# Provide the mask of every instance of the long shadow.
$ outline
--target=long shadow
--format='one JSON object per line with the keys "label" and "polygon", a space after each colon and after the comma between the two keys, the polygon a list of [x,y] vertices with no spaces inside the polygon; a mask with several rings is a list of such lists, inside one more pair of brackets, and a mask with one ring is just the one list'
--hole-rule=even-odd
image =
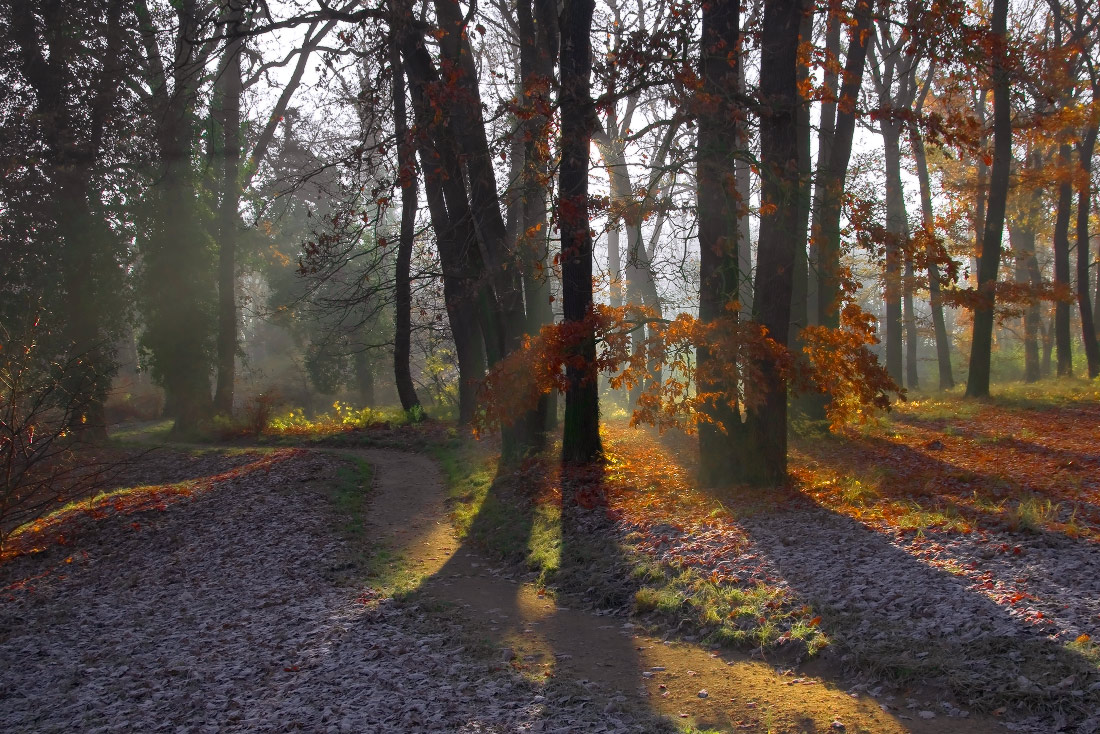
{"label": "long shadow", "polygon": [[[421,587],[427,594],[461,604],[469,615],[482,622],[485,633],[496,645],[507,645],[506,657],[499,662],[535,679],[568,671],[572,678],[594,682],[612,704],[629,700],[653,713],[676,714],[653,698],[646,702],[643,671],[660,669],[670,692],[673,688],[684,708],[692,711],[696,725],[727,730],[749,727],[738,718],[746,711],[730,701],[730,695],[753,706],[773,706],[793,731],[822,732],[838,711],[862,717],[872,731],[900,731],[905,727],[867,698],[852,699],[837,689],[852,682],[846,675],[832,668],[819,673],[825,685],[794,691],[784,688],[792,678],[780,678],[768,664],[750,661],[746,655],[718,657],[698,646],[669,647],[647,636],[631,636],[623,618],[602,613],[629,608],[636,586],[628,579],[637,560],[627,556],[618,540],[619,532],[601,504],[602,475],[568,476],[554,484],[560,492],[550,503],[537,476],[524,486],[525,474],[498,474],[470,527],[465,544]],[[515,563],[531,545],[546,549],[546,516],[538,516],[550,504],[560,511],[560,562],[553,578],[562,588],[579,590],[553,600],[529,587],[498,579],[511,573],[508,567],[486,568],[486,553]],[[991,732],[988,721],[972,721],[961,728],[944,720],[942,727],[926,731]],[[708,679],[712,700],[702,705],[696,695],[703,679]],[[478,539],[496,539],[496,549],[479,546]],[[595,608],[595,612],[580,612],[575,606]],[[665,695],[651,687],[651,695]],[[676,665],[679,677],[670,675]]]}
{"label": "long shadow", "polygon": [[[542,563],[557,567],[549,579],[571,588],[584,587],[577,579],[597,568],[625,566],[626,562],[600,520],[601,514],[567,501],[562,508],[561,495],[571,496],[571,487],[558,485],[553,497],[533,498],[532,492],[546,493],[545,478],[536,467],[525,476],[544,486],[524,486],[510,470],[496,476],[468,531],[467,540],[421,588],[429,595],[462,604],[496,646],[505,646],[500,664],[536,681],[548,682],[568,671],[568,677],[607,701],[607,716],[629,701],[648,710],[641,686],[642,660],[623,620],[605,611],[623,605],[623,598],[560,597],[517,581],[514,570],[534,545],[544,554],[557,552],[558,559],[542,558]],[[606,620],[606,624],[593,624],[595,617]],[[594,604],[595,612],[581,609]],[[591,488],[592,476],[585,483]]]}
{"label": "long shadow", "polygon": [[905,445],[873,436],[849,442],[843,457],[832,451],[827,439],[820,443],[804,442],[799,447],[800,451],[819,463],[856,475],[866,474],[869,467],[882,468],[881,490],[884,500],[925,501],[941,502],[954,508],[959,514],[984,527],[1001,528],[1005,525],[1005,516],[968,499],[1007,506],[1008,501],[1020,501],[1038,495],[1051,499],[1051,505],[1052,521],[1067,522],[1071,518],[1100,527],[1100,504],[1075,496],[1069,501],[1061,494],[1052,492],[1051,487],[1020,480],[1011,474],[1011,465],[1004,465],[1004,471],[995,474],[985,473],[937,457],[933,452],[917,450]]}
{"label": "long shadow", "polygon": [[[1093,634],[1100,615],[1100,545],[1054,532],[1009,532],[1001,517],[969,506],[950,496],[951,487],[938,487],[926,494],[951,504],[994,531],[970,533],[929,530],[917,537],[910,533],[899,540],[813,502],[784,503],[785,509],[753,510],[736,520],[752,545],[738,555],[758,554],[797,597],[811,604],[825,616],[824,628],[839,643],[826,657],[836,659],[852,674],[889,679],[904,687],[933,687],[949,692],[962,707],[992,712],[1004,706],[1037,715],[1043,728],[1064,720],[1084,725],[1100,716],[1095,687],[1100,684],[1096,663],[1064,645],[1082,634]],[[903,471],[925,470],[937,476],[969,476],[971,486],[991,479],[887,441],[869,440],[858,462],[861,473],[882,458],[902,456]],[[826,447],[819,447],[818,460],[834,462]],[[682,440],[670,443],[683,455]],[[1008,606],[997,603],[987,593],[1000,597]]]}
{"label": "long shadow", "polygon": [[[930,529],[925,531],[931,541],[943,548],[936,551],[942,564],[955,558],[962,565],[969,559],[978,559],[979,566],[1012,583],[1002,588],[987,589],[1011,598],[1024,593],[1018,602],[1024,611],[1017,617],[1030,617],[1035,630],[1064,642],[1073,640],[1082,634],[1094,635],[1100,615],[1100,546],[1093,541],[1038,527],[1011,529],[1004,514],[985,509],[958,496],[998,483],[999,478],[973,474],[958,466],[907,447],[871,438],[868,443],[901,456],[904,466],[919,466],[930,475],[939,477],[968,476],[967,481],[929,488],[926,498],[953,510],[984,532],[966,533],[945,529]],[[1067,502],[1058,507],[1063,516],[1071,512],[1079,513],[1081,521],[1100,522],[1100,505],[1076,500],[1071,508]],[[1091,619],[1091,629],[1082,621]]]}
{"label": "long shadow", "polygon": [[[1089,687],[1100,680],[1100,673],[1083,657],[1048,637],[1046,629],[1026,624],[980,592],[969,588],[970,581],[925,563],[852,518],[816,506],[800,510],[752,515],[739,521],[757,553],[767,559],[796,595],[820,609],[826,618],[826,629],[847,653],[850,665],[910,686],[928,682],[948,688],[962,704],[988,711],[1004,706],[1063,715],[1077,722],[1100,713]],[[1097,557],[1091,556],[1086,563],[1093,569],[1100,568]]]}
{"label": "long shadow", "polygon": [[[1014,450],[1034,456],[1048,456],[1066,460],[1062,467],[1086,471],[1100,466],[1100,452],[1069,448],[1056,445],[1066,432],[1061,426],[1036,421],[1043,416],[1036,416],[1036,411],[1019,409],[1009,413],[1020,425],[1002,426],[998,432],[983,429],[980,422],[943,418],[927,418],[915,415],[901,414],[892,419],[899,423],[939,434],[949,428],[958,434],[984,443],[983,449],[996,452]],[[1071,422],[1081,426],[1094,426],[1100,424],[1100,406],[1087,406],[1047,408],[1047,412],[1066,422]],[[1043,431],[1046,441],[1042,442],[1022,439],[1016,436],[1005,434],[1013,431],[1026,432]]]}

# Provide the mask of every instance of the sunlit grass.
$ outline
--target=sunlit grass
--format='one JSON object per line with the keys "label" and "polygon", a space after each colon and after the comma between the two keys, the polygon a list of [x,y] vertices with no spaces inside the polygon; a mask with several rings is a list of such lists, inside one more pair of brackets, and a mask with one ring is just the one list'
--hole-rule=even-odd
{"label": "sunlit grass", "polygon": [[1056,407],[1082,402],[1100,402],[1100,383],[1089,379],[1071,377],[1045,378],[1037,382],[1008,381],[993,383],[990,388],[991,396],[988,401],[976,401],[965,397],[965,386],[958,386],[947,392],[911,393],[908,400],[894,404],[894,411],[901,415],[912,415],[928,420],[964,420],[975,416],[987,405],[1019,409],[1040,409]]}
{"label": "sunlit grass", "polygon": [[763,583],[745,587],[711,581],[694,569],[681,570],[646,564],[635,571],[635,577],[647,584],[637,590],[634,597],[634,612],[639,615],[656,615],[677,626],[686,621],[701,634],[706,642],[727,646],[741,646],[770,647],[792,641],[800,642],[811,655],[828,645],[828,638],[819,628],[820,618],[814,616],[811,607],[797,604],[786,590]]}
{"label": "sunlit grass", "polygon": [[792,436],[792,471],[800,490],[822,505],[862,521],[883,521],[910,531],[934,528],[965,531],[984,525],[1031,532],[1058,532],[1077,539],[1100,536],[1100,514],[1095,508],[1100,502],[1092,477],[1093,436],[1090,430],[1100,405],[1100,383],[1079,379],[1050,379],[1029,385],[1017,381],[994,384],[993,399],[978,401],[965,398],[961,387],[945,393],[917,394],[876,423],[851,426],[833,437]]}
{"label": "sunlit grass", "polygon": [[171,439],[170,433],[174,422],[171,418],[148,424],[131,425],[112,429],[110,433],[110,440],[125,443],[135,442],[148,443],[164,443]]}
{"label": "sunlit grass", "polygon": [[1060,503],[1054,503],[1048,498],[1030,496],[1024,498],[1005,512],[1006,521],[1011,529],[1028,532],[1038,532],[1049,526],[1058,520],[1061,508]]}
{"label": "sunlit grass", "polygon": [[330,411],[308,418],[302,409],[296,408],[274,415],[267,423],[264,433],[280,435],[323,435],[365,428],[379,424],[403,424],[423,420],[423,410],[418,413],[408,413],[398,407],[384,408],[373,408],[369,407],[357,408],[347,403],[335,401]]}

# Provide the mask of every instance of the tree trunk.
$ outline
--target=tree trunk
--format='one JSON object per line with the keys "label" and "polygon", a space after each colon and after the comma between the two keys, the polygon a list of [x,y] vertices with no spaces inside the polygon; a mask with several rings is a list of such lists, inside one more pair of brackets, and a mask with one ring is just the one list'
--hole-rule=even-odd
{"label": "tree trunk", "polygon": [[[1015,278],[1018,283],[1027,283],[1031,281],[1029,262],[1034,256],[1036,237],[1033,223],[1026,214],[1018,221],[1009,220],[1009,233],[1015,267]],[[1040,370],[1038,340],[1038,314],[1037,301],[1026,305],[1023,317],[1024,337],[1023,341],[1024,351],[1024,381],[1031,384],[1040,378]]]}
{"label": "tree trunk", "polygon": [[[567,324],[583,324],[591,313],[593,304],[592,281],[592,241],[587,211],[588,195],[589,151],[594,113],[591,95],[591,29],[595,0],[565,0],[561,23],[560,99],[561,105],[561,160],[559,168],[558,220],[560,228],[564,318]],[[584,464],[602,458],[602,447],[599,431],[598,381],[593,371],[596,355],[595,337],[590,326],[577,350],[583,364],[570,364],[567,368],[568,388],[563,429],[562,459],[565,464]]]}
{"label": "tree trunk", "polygon": [[884,118],[881,122],[881,132],[884,142],[886,173],[886,228],[888,237],[885,250],[885,322],[886,366],[889,375],[900,385],[904,383],[903,364],[902,312],[902,268],[904,244],[908,234],[908,228],[901,177],[900,144],[901,122],[891,118]]}
{"label": "tree trunk", "polygon": [[213,404],[210,389],[211,359],[215,328],[211,322],[210,291],[215,278],[209,257],[207,236],[198,215],[196,181],[191,159],[198,135],[195,117],[197,89],[205,59],[194,44],[200,28],[196,0],[182,0],[174,5],[177,23],[170,78],[160,62],[156,31],[143,2],[136,7],[147,52],[147,63],[155,78],[150,81],[156,103],[159,190],[151,196],[151,224],[142,249],[146,305],[144,341],[152,353],[154,374],[167,392],[167,402],[173,406],[175,421],[173,430],[179,434],[194,431],[201,420],[212,412]]}
{"label": "tree trunk", "polygon": [[817,176],[818,183],[814,193],[812,232],[817,241],[818,312],[821,325],[831,328],[839,327],[841,258],[840,237],[841,232],[840,223],[846,176],[851,153],[856,120],[856,109],[863,78],[869,40],[871,35],[871,0],[857,0],[854,16],[857,24],[851,32],[838,104],[835,126],[826,161],[819,160]]}
{"label": "tree trunk", "polygon": [[[700,321],[710,324],[725,319],[731,320],[735,329],[739,314],[726,308],[738,298],[742,279],[738,248],[741,202],[730,194],[728,181],[736,176],[736,146],[742,138],[739,133],[741,112],[729,101],[737,98],[731,92],[736,88],[741,58],[731,50],[739,47],[739,5],[731,0],[720,0],[703,5],[700,71],[704,93],[720,102],[716,109],[698,117],[697,192],[698,230],[700,253]],[[744,432],[737,403],[738,385],[724,383],[711,374],[719,367],[709,349],[702,345],[698,349],[699,378],[697,388],[700,394],[713,394],[704,407],[710,420],[699,424],[700,482],[705,486],[725,486],[743,479],[746,462]]]}
{"label": "tree trunk", "polygon": [[[549,236],[547,200],[549,175],[548,153],[541,142],[547,139],[552,105],[551,92],[558,41],[556,9],[546,0],[520,0],[517,7],[521,35],[520,60],[523,93],[522,98],[528,106],[529,115],[522,125],[521,218],[516,246],[523,269],[523,284],[527,319],[526,334],[536,336],[543,326],[553,322]],[[541,396],[535,409],[526,416],[526,441],[532,451],[543,450],[556,419],[556,394],[552,392]]]}
{"label": "tree trunk", "polygon": [[827,169],[835,135],[837,104],[840,87],[839,76],[833,64],[840,65],[840,19],[837,13],[829,12],[826,22],[825,39],[825,53],[829,62],[825,68],[823,82],[826,94],[820,105],[820,117],[818,137],[818,154],[816,168],[817,175],[814,187],[814,198],[811,206],[815,220],[810,231],[809,263],[812,264],[807,296],[808,305],[807,316],[810,324],[821,325],[820,300],[820,288],[818,267],[821,261],[820,248],[820,235],[817,229],[820,225],[817,213],[822,189],[827,183],[821,177]]}
{"label": "tree trunk", "polygon": [[[803,0],[777,0],[765,6],[761,37],[760,95],[768,113],[761,123],[761,200],[763,210],[773,205],[774,211],[761,217],[753,310],[754,320],[765,328],[768,336],[785,346],[790,320],[793,269],[797,249],[807,244],[800,240],[797,222],[799,194],[798,108],[802,103],[798,88],[797,55]],[[745,481],[755,485],[776,485],[787,481],[787,381],[769,356],[755,359],[755,366],[763,377],[760,400],[747,406],[748,455],[753,459],[745,465]]]}
{"label": "tree trunk", "polygon": [[990,370],[995,300],[995,289],[1000,259],[1011,164],[1011,129],[1010,84],[1006,62],[1008,0],[994,0],[992,10],[992,30],[997,38],[997,47],[993,50],[994,138],[994,152],[987,212],[978,275],[978,287],[983,299],[982,304],[975,308],[972,347],[966,393],[968,397],[982,398],[989,397]]}
{"label": "tree trunk", "polygon": [[398,45],[395,38],[391,47],[392,91],[398,164],[398,176],[402,202],[399,241],[395,267],[394,326],[394,375],[399,398],[403,410],[411,416],[416,409],[423,413],[411,374],[411,259],[414,242],[415,219],[418,206],[418,178],[415,168],[413,144],[408,138],[408,132],[404,77]]}
{"label": "tree trunk", "polygon": [[903,287],[903,321],[905,340],[906,386],[912,390],[919,389],[918,355],[919,349],[919,339],[914,302],[915,281],[913,260],[911,255],[907,252],[904,258]]}
{"label": "tree trunk", "polygon": [[356,385],[360,400],[365,407],[372,407],[376,405],[374,371],[366,351],[359,351],[353,355],[353,365]]}
{"label": "tree trunk", "polygon": [[[812,197],[811,136],[810,103],[802,99],[796,114],[797,118],[798,172],[799,176],[798,191],[798,204],[795,226],[795,238],[801,245],[796,248],[792,287],[791,312],[788,340],[797,358],[801,358],[800,331],[809,325],[808,295],[810,275],[807,250],[809,221]],[[800,43],[812,44],[813,16],[809,12],[802,16],[800,27]],[[799,84],[809,79],[809,65],[798,64],[798,78]]]}
{"label": "tree trunk", "polygon": [[935,229],[929,171],[923,138],[914,124],[909,127],[911,145],[916,164],[921,198],[922,224],[926,234],[929,290],[931,310],[935,336],[940,390],[948,390],[954,387],[950,353],[950,343],[945,322],[939,270],[932,248]]}
{"label": "tree trunk", "polygon": [[401,48],[418,130],[419,153],[425,181],[425,192],[443,271],[444,297],[456,349],[460,375],[459,396],[459,421],[464,424],[472,423],[477,409],[477,386],[485,374],[488,348],[499,356],[500,329],[492,293],[484,283],[486,275],[469,206],[463,177],[447,174],[460,169],[455,142],[446,124],[436,122],[429,93],[438,83],[438,77],[420,38],[414,33],[406,33],[401,39]]}
{"label": "tree trunk", "polygon": [[1046,323],[1044,329],[1042,319],[1040,323],[1043,348],[1042,377],[1050,377],[1053,373],[1054,330],[1055,317],[1053,307],[1052,307],[1050,316]]}
{"label": "tree trunk", "polygon": [[[1071,160],[1071,146],[1065,142],[1059,148],[1059,162],[1061,182],[1058,188],[1057,206],[1053,239],[1054,263],[1054,283],[1056,288],[1060,287],[1066,294],[1070,291],[1069,244],[1068,233],[1072,202],[1073,185],[1070,178]],[[1072,376],[1072,357],[1070,304],[1064,300],[1058,300],[1055,305],[1055,324],[1054,328],[1057,358],[1057,376]]]}
{"label": "tree trunk", "polygon": [[1098,131],[1094,124],[1087,132],[1079,147],[1080,171],[1078,175],[1078,188],[1076,230],[1077,258],[1076,256],[1077,298],[1081,321],[1083,342],[1087,358],[1088,374],[1090,379],[1100,376],[1100,353],[1090,297],[1090,282],[1089,278],[1090,260],[1089,223],[1092,159]]}
{"label": "tree trunk", "polygon": [[224,30],[228,40],[216,87],[220,111],[218,115],[222,136],[221,196],[218,212],[218,300],[217,371],[214,410],[229,416],[233,411],[235,379],[235,361],[237,349],[236,256],[238,233],[240,225],[239,210],[240,192],[242,67],[241,58],[244,42],[241,32],[244,13],[243,0],[227,0],[227,14]]}

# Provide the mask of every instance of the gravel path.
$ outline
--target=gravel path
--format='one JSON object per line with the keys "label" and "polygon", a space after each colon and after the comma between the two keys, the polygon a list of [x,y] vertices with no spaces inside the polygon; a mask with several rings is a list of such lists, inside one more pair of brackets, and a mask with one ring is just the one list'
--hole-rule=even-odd
{"label": "gravel path", "polygon": [[342,549],[326,502],[307,488],[309,479],[334,473],[334,460],[312,455],[278,465],[269,474],[251,474],[219,484],[214,490],[158,512],[108,518],[85,530],[70,562],[63,547],[0,568],[0,730],[7,732],[254,732],[573,731],[606,732],[646,731],[651,726],[622,713],[607,713],[597,697],[569,695],[554,687],[542,690],[467,653],[455,639],[460,623],[404,606],[363,604],[362,591],[336,587],[327,580]]}

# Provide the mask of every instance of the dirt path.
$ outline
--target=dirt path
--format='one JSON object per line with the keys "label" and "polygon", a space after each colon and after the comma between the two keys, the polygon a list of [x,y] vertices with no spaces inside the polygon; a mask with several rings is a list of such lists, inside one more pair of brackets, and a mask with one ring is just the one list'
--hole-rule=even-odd
{"label": "dirt path", "polygon": [[727,655],[720,656],[696,645],[667,642],[636,632],[620,618],[559,607],[455,539],[448,522],[443,483],[435,463],[423,456],[386,450],[356,451],[375,467],[375,486],[367,518],[378,537],[388,539],[410,567],[426,577],[420,589],[427,596],[463,608],[470,623],[481,626],[483,634],[503,649],[505,662],[536,681],[557,675],[592,684],[610,699],[609,707],[644,707],[670,718],[719,729],[770,732],[964,732],[977,734],[1002,730],[993,722],[971,718],[948,718],[941,712],[915,710],[892,716],[868,695],[847,693],[828,680],[804,674],[781,675],[765,663]]}

